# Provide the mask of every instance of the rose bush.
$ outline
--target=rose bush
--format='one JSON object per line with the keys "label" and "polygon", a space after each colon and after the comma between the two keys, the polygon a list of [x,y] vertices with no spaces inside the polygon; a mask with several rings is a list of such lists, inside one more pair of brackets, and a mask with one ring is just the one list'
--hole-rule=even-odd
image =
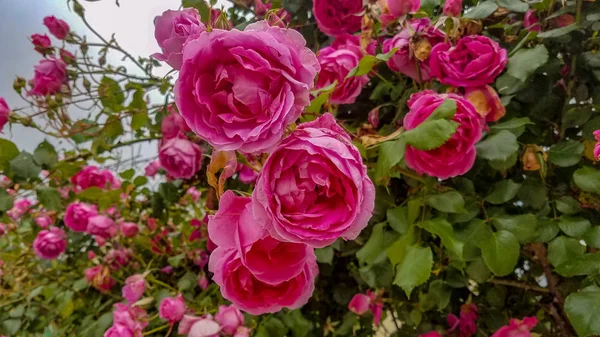
{"label": "rose bush", "polygon": [[[325,336],[467,337],[592,336],[600,334],[600,252],[600,171],[596,168],[600,155],[600,77],[598,5],[595,1],[424,1],[236,0],[217,10],[208,2],[183,0],[181,9],[164,8],[154,22],[157,54],[133,56],[114,37],[82,36],[61,19],[50,15],[43,20],[48,31],[28,32],[40,58],[31,81],[17,76],[12,85],[17,95],[1,94],[0,103],[0,336],[33,336],[136,337],[145,336],[234,337]],[[42,133],[44,141],[32,148],[12,141],[14,132]],[[95,7],[73,0],[67,5],[89,26],[85,12]],[[154,69],[165,64],[171,72],[156,77]],[[123,58],[124,64],[109,64],[108,60]]]}

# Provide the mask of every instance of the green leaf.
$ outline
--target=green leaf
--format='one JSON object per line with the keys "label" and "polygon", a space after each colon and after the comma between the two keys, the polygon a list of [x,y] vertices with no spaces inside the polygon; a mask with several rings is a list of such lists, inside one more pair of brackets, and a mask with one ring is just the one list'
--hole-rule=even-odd
{"label": "green leaf", "polygon": [[507,74],[524,82],[531,75],[541,66],[545,64],[548,60],[548,52],[546,48],[543,44],[540,44],[530,49],[519,49],[514,55],[509,58],[507,69]]}
{"label": "green leaf", "polygon": [[554,38],[562,36],[567,34],[579,28],[580,27],[576,24],[571,24],[571,25],[543,32],[537,35],[537,37],[542,38]]}
{"label": "green leaf", "polygon": [[189,8],[190,7],[195,8],[198,10],[201,17],[203,23],[207,23],[209,18],[210,8],[209,4],[204,0],[182,0],[182,3],[183,7]]}
{"label": "green leaf", "polygon": [[104,197],[105,193],[101,188],[93,186],[86,189],[79,193],[78,194],[79,198],[93,201],[94,200],[100,199]]}
{"label": "green leaf", "polygon": [[600,288],[594,285],[585,288],[576,293],[572,293],[566,298],[565,305],[565,311],[569,320],[579,336],[590,336],[600,334]]}
{"label": "green leaf", "polygon": [[488,241],[492,236],[492,232],[488,224],[484,221],[480,219],[474,219],[464,228],[456,232],[457,238],[461,241],[475,246],[480,248],[484,242]]}
{"label": "green leaf", "polygon": [[405,234],[408,230],[411,224],[408,218],[408,207],[395,207],[386,211],[388,224],[397,232],[401,234]]}
{"label": "green leaf", "polygon": [[139,176],[135,178],[133,182],[135,186],[140,186],[144,185],[148,182],[148,178],[144,176]]}
{"label": "green leaf", "polygon": [[315,253],[317,260],[318,263],[332,264],[333,260],[334,254],[333,248],[330,246],[322,248],[316,249],[315,248]]}
{"label": "green leaf", "polygon": [[532,177],[528,177],[523,183],[518,193],[518,197],[523,203],[525,207],[531,207],[535,209],[540,209],[544,207],[547,203],[548,199],[548,190],[543,181],[537,178]]}
{"label": "green leaf", "polygon": [[513,133],[505,130],[502,130],[496,134],[491,135],[487,137],[482,141],[476,144],[477,154],[479,157],[489,160],[507,160],[512,154],[516,153],[519,147],[516,137]]}
{"label": "green leaf", "polygon": [[389,181],[390,175],[390,170],[402,160],[404,156],[406,146],[404,138],[401,137],[392,141],[381,143],[379,146],[379,152],[375,172],[375,181],[379,184],[387,185],[387,181]]}
{"label": "green leaf", "polygon": [[521,184],[516,183],[511,180],[503,180],[494,184],[491,191],[485,198],[486,201],[493,204],[502,204],[507,202],[514,198],[517,194],[521,186]]}
{"label": "green leaf", "polygon": [[512,273],[518,261],[520,254],[520,246],[516,237],[510,232],[501,230],[488,237],[480,246],[484,260],[489,269],[497,276],[505,276]]}
{"label": "green leaf", "polygon": [[538,228],[538,235],[536,239],[537,242],[548,242],[557,236],[560,230],[557,223],[554,219],[542,218],[539,223]]}
{"label": "green leaf", "polygon": [[303,337],[307,336],[309,332],[313,330],[313,325],[311,321],[310,321],[302,315],[301,310],[297,310],[289,311],[282,315],[281,317],[285,325],[290,328],[293,337]]}
{"label": "green leaf", "polygon": [[510,11],[515,12],[525,13],[529,8],[528,4],[523,2],[519,0],[497,0],[497,2],[498,6],[502,7]]}
{"label": "green leaf", "polygon": [[534,214],[524,214],[522,215],[509,215],[497,216],[493,218],[493,225],[499,230],[504,230],[512,233],[519,239],[520,243],[526,243],[533,239],[536,235],[538,221]]}
{"label": "green leaf", "polygon": [[38,145],[34,152],[34,157],[35,161],[38,165],[43,166],[48,168],[52,167],[57,164],[58,160],[58,156],[56,151],[53,145],[46,141],[44,141]]}
{"label": "green leaf", "polygon": [[586,248],[578,240],[564,236],[560,236],[552,240],[548,245],[548,259],[555,267],[567,261],[578,257],[584,254]]}
{"label": "green leaf", "polygon": [[336,80],[335,82],[323,88],[321,88],[317,91],[311,92],[311,94],[316,97],[311,101],[309,106],[305,110],[306,112],[313,113],[320,113],[322,107],[324,103],[328,100],[330,95],[335,89],[338,83]]}
{"label": "green leaf", "polygon": [[368,264],[379,263],[385,260],[387,248],[391,246],[397,238],[397,233],[385,230],[386,224],[385,222],[374,225],[371,236],[365,244],[356,254],[358,259],[361,264],[368,263]]}
{"label": "green leaf", "polygon": [[452,226],[449,222],[444,219],[440,218],[435,219],[429,220],[422,223],[419,226],[436,235],[441,239],[443,245],[451,252],[460,260],[463,260],[463,251],[464,243],[457,239]]}
{"label": "green leaf", "polygon": [[8,334],[9,335],[13,335],[17,333],[21,327],[21,320],[19,319],[4,319],[2,323],[2,333]]}
{"label": "green leaf", "polygon": [[412,291],[415,287],[426,282],[429,278],[432,270],[433,262],[433,255],[431,249],[428,247],[422,247],[418,245],[412,245],[407,247],[405,254],[406,258],[401,261],[397,266],[395,279],[394,279],[393,283],[401,287],[409,298]]}
{"label": "green leaf", "polygon": [[101,80],[100,84],[98,87],[98,95],[102,104],[107,111],[116,112],[122,110],[122,105],[125,100],[125,96],[123,91],[118,82],[111,78],[104,76]]}
{"label": "green leaf", "polygon": [[582,190],[588,192],[592,192],[600,195],[600,171],[594,169],[590,167],[586,166],[579,169],[575,171],[573,175],[573,179],[576,185]]}
{"label": "green leaf", "polygon": [[498,5],[495,2],[487,0],[489,1],[483,1],[478,3],[476,7],[465,14],[463,18],[474,19],[482,19],[486,18],[492,14],[498,9]]}
{"label": "green leaf", "polygon": [[593,248],[600,248],[600,227],[592,227],[585,232],[583,236],[583,239],[587,245]]}
{"label": "green leaf", "polygon": [[581,211],[581,205],[578,201],[573,198],[569,196],[563,196],[556,200],[555,199],[555,203],[557,210],[564,214],[573,214],[577,213]]}
{"label": "green leaf", "polygon": [[449,139],[450,139],[455,132],[459,124],[456,122],[443,119],[439,119],[437,120],[427,120],[420,124],[415,128],[404,132],[403,136],[407,144],[412,146],[417,149],[422,150],[430,150],[438,148],[444,144]]}
{"label": "green leaf", "polygon": [[381,288],[390,287],[392,283],[394,277],[393,270],[392,266],[390,262],[386,260],[382,263],[367,265],[360,268],[359,271],[361,278],[372,288]]}
{"label": "green leaf", "polygon": [[456,101],[452,99],[445,99],[426,119],[426,121],[429,120],[447,119],[447,120],[451,119],[455,115],[457,107]]}
{"label": "green leaf", "polygon": [[505,160],[492,160],[488,161],[488,164],[493,168],[501,172],[505,172],[506,171],[515,165],[517,161],[518,154],[519,153],[515,152],[509,156],[510,157]]}
{"label": "green leaf", "polygon": [[459,213],[464,212],[464,206],[465,202],[462,196],[459,192],[455,191],[450,191],[445,193],[433,195],[428,196],[426,202],[428,205],[442,212],[451,213]]}
{"label": "green leaf", "polygon": [[4,212],[11,209],[12,208],[14,204],[14,200],[12,196],[4,189],[0,189],[0,212]]}
{"label": "green leaf", "polygon": [[487,281],[492,275],[491,271],[489,269],[484,262],[483,258],[479,257],[469,264],[469,265],[466,269],[468,276],[473,279],[479,283],[483,283]]}
{"label": "green leaf", "polygon": [[534,124],[528,117],[524,117],[522,118],[514,118],[507,121],[490,126],[490,130],[491,129],[495,131],[505,130],[509,131],[514,130],[521,128],[526,125],[529,125]]}
{"label": "green leaf", "polygon": [[19,155],[19,151],[16,145],[12,142],[8,140],[0,138],[0,169],[7,167],[7,164],[18,155]]}
{"label": "green leaf", "polygon": [[584,152],[585,147],[583,143],[571,140],[567,140],[559,143],[557,143],[551,146],[548,152],[548,160],[552,163],[558,166],[564,167],[573,166],[579,162]]}
{"label": "green leaf", "polygon": [[18,176],[26,179],[30,179],[38,177],[42,169],[36,164],[32,155],[26,152],[22,152],[10,161],[11,168],[15,173]]}
{"label": "green leaf", "polygon": [[119,174],[123,179],[130,180],[135,174],[135,170],[133,169],[129,169],[125,171],[124,171]]}
{"label": "green leaf", "polygon": [[41,186],[36,189],[37,197],[40,202],[47,210],[51,210],[58,211],[62,209],[62,200],[59,193],[56,188],[44,186]]}
{"label": "green leaf", "polygon": [[349,72],[346,78],[349,78],[355,76],[360,76],[368,74],[373,68],[376,65],[383,62],[386,62],[397,52],[398,48],[394,48],[385,54],[377,54],[376,56],[370,55],[366,55],[360,60],[358,65]]}
{"label": "green leaf", "polygon": [[589,108],[585,108],[575,107],[576,108],[571,108],[564,112],[561,121],[561,127],[564,131],[570,128],[585,126],[588,121],[592,115],[593,111]]}
{"label": "green leaf", "polygon": [[131,126],[132,130],[136,131],[140,129],[145,126],[149,122],[149,118],[147,114],[143,112],[139,112],[132,115]]}
{"label": "green leaf", "polygon": [[159,189],[158,193],[165,199],[163,200],[173,203],[177,202],[179,199],[179,193],[178,189],[174,184],[170,183],[162,183],[159,185]]}
{"label": "green leaf", "polygon": [[558,266],[556,266],[555,271],[561,275],[567,277],[578,276],[593,275],[600,274],[600,253],[595,253],[593,254],[585,254],[580,256],[575,259],[569,260],[563,263]]}
{"label": "green leaf", "polygon": [[170,265],[176,268],[180,266],[181,261],[185,258],[185,254],[180,254],[168,258],[167,260]]}
{"label": "green leaf", "polygon": [[576,217],[564,215],[558,219],[558,224],[561,230],[566,234],[572,237],[576,237],[578,238],[582,236],[591,226],[590,221],[584,218],[580,217]]}

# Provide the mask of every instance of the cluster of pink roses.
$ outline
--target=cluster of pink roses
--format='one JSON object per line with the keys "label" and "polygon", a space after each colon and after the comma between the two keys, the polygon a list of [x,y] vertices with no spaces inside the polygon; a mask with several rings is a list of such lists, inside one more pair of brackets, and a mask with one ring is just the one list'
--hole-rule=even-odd
{"label": "cluster of pink roses", "polygon": [[[454,331],[459,331],[461,337],[469,337],[475,335],[476,331],[477,307],[473,304],[464,304],[461,309],[460,319],[450,313],[448,316],[448,323],[452,326],[447,332],[450,337]],[[490,337],[530,337],[531,335],[530,330],[537,325],[537,317],[526,317],[521,320],[517,319],[511,319],[509,325],[501,327]],[[419,335],[419,337],[440,337],[445,336],[435,331]]]}

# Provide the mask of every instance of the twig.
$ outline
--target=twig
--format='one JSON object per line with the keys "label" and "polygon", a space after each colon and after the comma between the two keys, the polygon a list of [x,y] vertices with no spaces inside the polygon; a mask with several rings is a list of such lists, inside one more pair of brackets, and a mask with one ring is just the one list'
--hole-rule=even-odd
{"label": "twig", "polygon": [[550,289],[521,283],[516,281],[507,280],[495,279],[488,281],[493,284],[502,285],[519,288],[526,290],[529,290],[542,293],[551,293]]}

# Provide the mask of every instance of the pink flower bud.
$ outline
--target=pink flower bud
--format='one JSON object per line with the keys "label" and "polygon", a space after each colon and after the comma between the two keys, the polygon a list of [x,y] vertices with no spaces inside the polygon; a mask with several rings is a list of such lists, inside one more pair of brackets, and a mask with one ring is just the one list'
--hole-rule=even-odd
{"label": "pink flower bud", "polygon": [[364,294],[355,294],[353,298],[351,300],[348,306],[348,309],[353,312],[359,315],[366,313],[369,309],[371,302],[371,301],[370,297]]}
{"label": "pink flower bud", "polygon": [[145,283],[144,276],[140,274],[136,274],[127,278],[125,282],[125,286],[122,289],[122,294],[125,299],[131,303],[138,301],[142,297],[145,290]]}
{"label": "pink flower bud", "polygon": [[167,321],[171,324],[180,321],[183,317],[187,309],[185,303],[180,293],[177,297],[167,297],[162,300],[159,307],[159,317]]}
{"label": "pink flower bud", "polygon": [[44,229],[50,226],[52,223],[53,222],[51,217],[47,215],[43,215],[36,217],[34,220],[37,225]]}
{"label": "pink flower bud", "polygon": [[219,308],[219,311],[215,317],[215,320],[221,325],[221,329],[225,334],[232,335],[234,334],[239,326],[243,325],[244,321],[244,317],[239,309],[232,305],[226,306],[222,304]]}
{"label": "pink flower bud", "polygon": [[37,34],[33,34],[31,37],[35,50],[43,54],[51,47],[51,42],[50,38],[46,35]]}
{"label": "pink flower bud", "polygon": [[207,275],[202,274],[198,280],[198,285],[202,290],[206,290],[209,286],[209,281],[206,276]]}
{"label": "pink flower bud", "polygon": [[62,40],[66,38],[70,31],[70,27],[65,21],[58,19],[54,16],[46,16],[43,21],[44,25],[49,29],[50,33],[58,39]]}
{"label": "pink flower bud", "polygon": [[122,233],[125,237],[132,237],[136,236],[139,232],[139,228],[137,224],[132,222],[123,222],[120,224],[120,228]]}

